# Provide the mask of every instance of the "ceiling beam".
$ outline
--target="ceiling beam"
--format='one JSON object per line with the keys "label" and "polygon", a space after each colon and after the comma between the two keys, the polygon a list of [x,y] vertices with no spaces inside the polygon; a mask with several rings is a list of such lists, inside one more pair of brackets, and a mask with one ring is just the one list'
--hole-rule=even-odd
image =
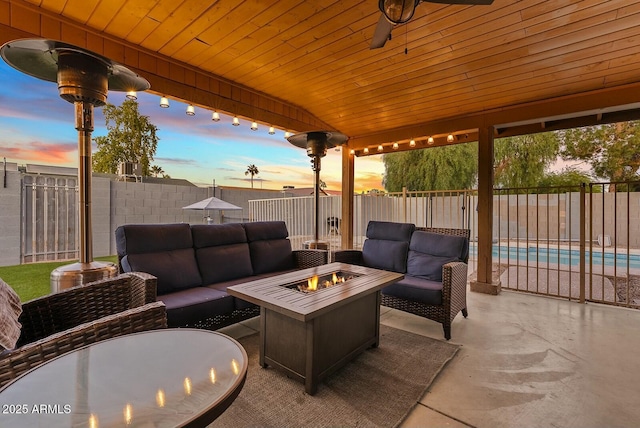
{"label": "ceiling beam", "polygon": [[[475,130],[489,126],[494,126],[498,129],[499,137],[521,135],[529,133],[596,124],[589,119],[580,120],[581,117],[597,116],[597,114],[586,115],[586,112],[597,110],[613,109],[620,106],[637,104],[640,91],[640,82],[615,87],[528,103],[491,110],[480,113],[434,121],[360,136],[351,136],[348,142],[349,149],[359,150],[363,148],[387,144],[400,140],[425,139],[430,135],[456,133],[460,130]],[[610,122],[639,119],[638,108],[610,113],[597,113]],[[556,116],[569,116],[573,118],[554,122],[546,119]],[[514,125],[523,122],[536,122],[532,125]]]}
{"label": "ceiling beam", "polygon": [[542,132],[599,125],[636,120],[640,120],[640,109],[632,109],[622,111],[592,114],[586,116],[535,123],[530,124],[507,127],[500,129],[496,128],[494,138],[500,138],[531,134]]}
{"label": "ceiling beam", "polygon": [[452,141],[449,141],[449,135],[434,136],[432,142],[427,138],[399,141],[392,143],[383,144],[376,146],[367,147],[367,149],[347,149],[353,150],[353,154],[358,157],[392,153],[421,149],[437,147],[471,142],[478,141],[478,131],[471,131],[458,134],[452,134]]}

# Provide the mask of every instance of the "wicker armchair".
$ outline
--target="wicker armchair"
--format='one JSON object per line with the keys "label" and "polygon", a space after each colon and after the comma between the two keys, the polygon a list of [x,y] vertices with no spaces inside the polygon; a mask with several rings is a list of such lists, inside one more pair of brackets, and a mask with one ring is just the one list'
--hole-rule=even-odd
{"label": "wicker armchair", "polygon": [[[466,299],[468,264],[468,254],[462,262],[451,262],[443,265],[442,288],[442,305],[432,305],[382,294],[382,305],[420,316],[441,323],[443,327],[444,335],[448,341],[451,337],[451,324],[458,313],[462,312],[463,317],[467,318],[468,314]],[[423,230],[428,232],[449,235],[462,236],[470,239],[470,229],[434,228],[416,228],[416,230]]]}
{"label": "wicker armchair", "polygon": [[166,328],[166,313],[164,303],[155,301],[156,279],[150,275],[134,273],[129,273],[65,290],[32,300],[23,304],[19,320],[22,325],[21,334],[15,349],[6,351],[0,355],[0,387],[27,371],[53,358],[80,347],[106,339],[126,334],[160,328]]}
{"label": "wicker armchair", "polygon": [[[431,304],[415,299],[400,297],[385,293],[385,289],[382,290],[381,304],[386,306],[433,320],[442,324],[445,337],[448,341],[451,337],[451,325],[456,315],[461,312],[466,319],[468,315],[466,300],[467,279],[468,245],[461,261],[450,262],[442,265],[442,279],[441,304]],[[358,250],[343,250],[333,253],[333,261],[363,265],[367,264],[362,252]],[[466,237],[468,242],[470,234],[470,229],[436,228],[430,228],[418,227],[414,229],[434,233]],[[396,240],[405,242],[409,245],[410,237],[397,233]]]}

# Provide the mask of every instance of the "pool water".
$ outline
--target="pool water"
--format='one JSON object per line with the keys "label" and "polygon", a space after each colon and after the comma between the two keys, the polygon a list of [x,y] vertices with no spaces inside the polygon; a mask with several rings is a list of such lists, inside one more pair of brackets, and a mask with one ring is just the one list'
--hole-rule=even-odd
{"label": "pool water", "polygon": [[[579,248],[564,249],[529,246],[530,247],[523,247],[500,245],[493,245],[492,257],[497,258],[507,258],[510,260],[523,262],[527,261],[535,263],[569,265],[575,266],[579,265],[580,259]],[[627,262],[630,268],[640,269],[640,255],[634,254],[615,253],[607,251],[593,251],[592,265],[616,266],[618,268],[627,268]],[[470,248],[470,254],[473,255],[477,254],[477,247],[473,244]],[[585,263],[589,264],[589,251],[585,250]]]}

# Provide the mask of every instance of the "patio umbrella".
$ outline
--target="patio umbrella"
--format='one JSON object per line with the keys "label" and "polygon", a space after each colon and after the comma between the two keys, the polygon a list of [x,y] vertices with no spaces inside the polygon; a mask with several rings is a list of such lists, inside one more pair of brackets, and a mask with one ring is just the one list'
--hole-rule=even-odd
{"label": "patio umbrella", "polygon": [[227,202],[215,197],[211,197],[181,208],[183,209],[204,210],[242,210],[242,208]]}

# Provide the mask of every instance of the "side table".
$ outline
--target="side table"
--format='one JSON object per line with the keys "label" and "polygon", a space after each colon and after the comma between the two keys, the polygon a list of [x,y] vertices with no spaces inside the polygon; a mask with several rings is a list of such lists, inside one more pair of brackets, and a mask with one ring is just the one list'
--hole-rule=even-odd
{"label": "side table", "polygon": [[128,427],[201,427],[213,422],[235,399],[245,383],[247,368],[247,353],[237,341],[221,333],[194,329],[162,329],[117,337],[78,349],[54,359],[24,374],[0,390],[0,420],[3,426],[89,427],[94,428],[117,426]]}

